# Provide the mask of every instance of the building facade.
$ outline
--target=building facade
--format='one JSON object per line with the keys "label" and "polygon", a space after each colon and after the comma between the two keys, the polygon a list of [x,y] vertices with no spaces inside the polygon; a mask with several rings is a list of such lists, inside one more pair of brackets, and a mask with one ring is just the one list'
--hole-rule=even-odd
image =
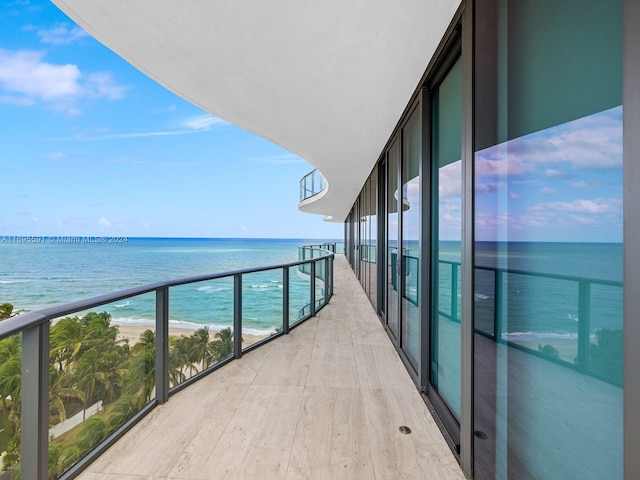
{"label": "building facade", "polygon": [[637,309],[633,295],[637,285],[636,246],[631,235],[637,228],[637,141],[632,133],[638,114],[638,66],[626,17],[639,8],[623,1],[521,1],[479,0],[462,4],[397,125],[358,196],[345,223],[345,253],[408,370],[467,475],[477,479],[635,478],[639,473],[634,447],[637,443],[637,414],[632,406],[637,398]]}
{"label": "building facade", "polygon": [[640,42],[640,3],[635,0],[440,0],[289,2],[283,0],[235,2],[179,1],[160,4],[151,0],[53,0],[92,35],[158,82],[204,109],[275,142],[313,163],[328,181],[325,191],[300,203],[300,209],[345,223],[345,254],[412,377],[468,477],[477,479],[640,478],[640,370],[640,296],[635,293],[640,282]]}

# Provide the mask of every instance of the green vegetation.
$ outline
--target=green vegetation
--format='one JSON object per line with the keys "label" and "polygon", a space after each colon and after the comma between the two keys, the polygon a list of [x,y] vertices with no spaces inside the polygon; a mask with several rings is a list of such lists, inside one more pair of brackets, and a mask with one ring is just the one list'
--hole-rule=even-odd
{"label": "green vegetation", "polygon": [[610,329],[604,328],[596,331],[597,344],[591,344],[589,353],[590,357],[590,370],[596,374],[612,381],[614,384],[622,386],[623,382],[623,331],[620,329]]}
{"label": "green vegetation", "polygon": [[543,346],[540,343],[538,346],[538,351],[544,355],[554,358],[559,358],[559,351],[552,345],[548,344]]}
{"label": "green vegetation", "polygon": [[[51,438],[49,449],[49,478],[54,479],[60,476],[130,418],[153,398],[155,383],[155,333],[151,330],[144,331],[132,347],[126,339],[118,339],[119,327],[110,324],[110,314],[91,312],[82,317],[74,316],[63,318],[52,325],[50,333],[49,410],[50,428],[81,412],[84,422],[55,438]],[[19,476],[21,384],[21,335],[14,335],[0,341],[0,420],[4,429],[0,437],[0,452],[6,451],[2,464],[2,471],[14,471],[15,476]],[[233,350],[233,335],[230,328],[222,329],[210,342],[208,327],[203,327],[188,337],[169,337],[170,382],[174,385],[230,355]],[[12,304],[1,304],[0,309],[0,320],[15,315]],[[98,406],[98,412],[87,418],[87,408]]]}

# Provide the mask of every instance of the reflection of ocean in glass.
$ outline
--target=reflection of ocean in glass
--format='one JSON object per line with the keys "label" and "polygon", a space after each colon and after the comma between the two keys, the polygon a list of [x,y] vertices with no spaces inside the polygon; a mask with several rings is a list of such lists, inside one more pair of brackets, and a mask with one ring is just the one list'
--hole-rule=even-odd
{"label": "reflection of ocean in glass", "polygon": [[[499,144],[476,153],[474,300],[476,399],[494,395],[497,400],[489,405],[498,421],[487,421],[481,408],[476,409],[477,421],[474,428],[484,431],[495,443],[482,442],[476,456],[497,455],[496,470],[514,477],[528,471],[532,478],[601,478],[604,471],[613,478],[620,478],[622,430],[621,425],[623,294],[622,197],[622,107],[617,107]],[[562,451],[563,445],[574,445],[569,451]]]}
{"label": "reflection of ocean in glass", "polygon": [[[578,313],[578,279],[622,281],[622,244],[562,243],[540,242],[519,242],[509,243],[477,242],[476,247],[476,307],[482,312],[482,304],[490,304],[495,295],[494,275],[489,273],[499,268],[507,271],[503,295],[509,313],[507,321],[502,330],[503,334],[513,337],[530,334],[539,337],[547,336],[560,338],[564,335],[568,338],[577,333]],[[593,288],[591,303],[591,332],[601,328],[615,328],[620,326],[622,317],[621,288],[609,287],[612,291],[604,292],[603,287]],[[526,273],[533,273],[566,276],[575,280],[533,276]],[[476,323],[483,324],[483,316],[476,313]]]}

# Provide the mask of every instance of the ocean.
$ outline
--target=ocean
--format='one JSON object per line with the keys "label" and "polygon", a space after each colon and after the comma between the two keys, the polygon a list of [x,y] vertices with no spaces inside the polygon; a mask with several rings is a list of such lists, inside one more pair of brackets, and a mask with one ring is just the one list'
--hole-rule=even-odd
{"label": "ocean", "polygon": [[[39,242],[17,242],[15,237],[0,237],[0,303],[9,302],[17,309],[33,310],[163,280],[296,261],[298,257],[298,246],[322,241],[293,239],[216,239],[84,237],[25,237],[46,240]],[[581,314],[588,314],[588,329],[591,343],[601,329],[618,330],[622,328],[622,287],[588,282],[589,299],[580,298],[580,278],[622,282],[622,244],[514,242],[510,243],[476,242],[475,320],[477,328],[492,334],[496,291],[496,269],[502,269],[502,317],[499,335],[506,340],[535,341],[564,340],[574,344],[577,340]],[[172,325],[194,328],[206,325],[215,330],[232,324],[233,315],[232,278],[173,287],[170,291],[170,317]],[[246,333],[271,334],[282,322],[282,271],[274,270],[245,276],[243,287],[243,318]],[[115,324],[153,325],[155,296],[148,294],[98,308],[110,313]],[[451,312],[451,265],[460,262],[460,242],[441,242],[440,259],[451,263],[441,263],[439,309],[445,312]],[[309,303],[309,284],[305,277],[291,274],[291,321],[295,320],[298,311]],[[409,283],[407,294],[417,296],[417,284]],[[544,275],[561,275],[572,278],[551,278]],[[458,282],[457,300],[460,313],[460,291]],[[411,262],[409,268],[418,269],[418,262]]]}
{"label": "ocean", "polygon": [[[35,310],[158,281],[298,261],[298,246],[321,243],[325,240],[278,239],[129,238],[125,237],[0,237],[0,303],[11,302],[16,310]],[[195,329],[205,325],[216,331],[233,324],[233,278],[228,278],[170,288],[170,325]],[[282,323],[282,269],[246,275],[243,280],[243,321],[245,333],[260,335],[273,333]],[[110,312],[113,324],[153,325],[155,316],[155,294],[147,294],[93,309]],[[309,281],[292,270],[290,277],[291,323],[295,320],[298,311],[309,303]]]}
{"label": "ocean", "polygon": [[623,312],[622,308],[623,244],[603,243],[519,242],[505,243],[478,242],[476,246],[476,285],[475,290],[476,326],[482,328],[483,314],[492,309],[496,290],[495,281],[497,268],[503,272],[501,287],[503,317],[501,335],[504,339],[511,340],[577,339],[581,322],[588,333],[592,343],[596,341],[597,332],[603,329],[622,330]]}

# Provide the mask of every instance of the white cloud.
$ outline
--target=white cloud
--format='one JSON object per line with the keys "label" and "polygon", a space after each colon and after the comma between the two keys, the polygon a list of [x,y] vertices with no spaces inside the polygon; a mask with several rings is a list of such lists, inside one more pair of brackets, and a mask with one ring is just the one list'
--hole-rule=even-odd
{"label": "white cloud", "polygon": [[0,82],[6,90],[29,97],[35,97],[45,101],[49,101],[78,94],[80,90],[79,80],[81,76],[81,72],[76,65],[69,64],[65,65],[55,65],[42,61],[43,52],[27,51],[19,51],[13,52],[6,50],[0,50]]}
{"label": "white cloud", "polygon": [[88,35],[84,30],[77,26],[71,27],[65,23],[60,23],[49,29],[39,29],[37,33],[43,43],[47,44],[62,45],[67,45],[83,38],[89,37]]}
{"label": "white cloud", "polygon": [[555,190],[551,188],[545,187],[541,189],[540,193],[543,195],[548,196],[553,195],[557,193],[556,190]]}
{"label": "white cloud", "polygon": [[521,198],[521,195],[518,194],[514,192],[510,192],[509,194],[509,198],[512,200],[517,200]]}
{"label": "white cloud", "polygon": [[574,175],[568,172],[563,172],[559,170],[555,169],[546,169],[545,174],[547,177],[564,179],[569,178],[573,176]]}
{"label": "white cloud", "polygon": [[103,217],[98,220],[98,224],[101,226],[107,227],[111,227],[112,224],[111,223],[107,218]]}
{"label": "white cloud", "polygon": [[196,130],[206,129],[210,129],[211,126],[219,124],[225,124],[226,122],[221,119],[214,116],[210,114],[204,114],[202,115],[196,116],[186,120],[183,122],[183,126]]}
{"label": "white cloud", "polygon": [[583,214],[600,214],[621,212],[622,206],[622,200],[618,198],[598,198],[593,200],[585,199],[578,199],[571,202],[564,202],[560,201],[554,202],[550,202],[532,206],[527,209],[531,211],[543,211],[547,210]]}
{"label": "white cloud", "polygon": [[117,85],[110,74],[106,72],[97,72],[86,75],[86,81],[84,85],[83,93],[93,98],[98,98],[105,97],[111,100],[117,100],[123,98],[126,90],[124,86]]}
{"label": "white cloud", "polygon": [[44,52],[27,50],[12,51],[0,48],[0,87],[6,91],[0,98],[3,103],[9,103],[27,105],[32,105],[39,101],[48,103],[72,113],[77,111],[73,103],[82,97],[97,98],[104,97],[111,100],[121,99],[124,95],[125,88],[116,84],[109,74],[103,72],[83,74],[77,65],[71,64],[55,64],[44,61]]}
{"label": "white cloud", "polygon": [[590,184],[586,182],[581,180],[581,181],[572,182],[571,185],[575,188],[582,189],[586,189],[591,187],[591,185]]}
{"label": "white cloud", "polygon": [[462,183],[461,169],[462,163],[461,161],[457,161],[439,168],[439,194],[440,198],[461,198],[462,188],[461,181]]}
{"label": "white cloud", "polygon": [[568,178],[576,175],[576,171],[584,169],[599,170],[616,170],[622,168],[622,110],[620,106],[612,109],[598,113],[537,132],[488,148],[476,154],[476,174],[481,177],[486,176],[492,177],[507,175],[511,178],[531,173],[542,167],[547,177]]}

